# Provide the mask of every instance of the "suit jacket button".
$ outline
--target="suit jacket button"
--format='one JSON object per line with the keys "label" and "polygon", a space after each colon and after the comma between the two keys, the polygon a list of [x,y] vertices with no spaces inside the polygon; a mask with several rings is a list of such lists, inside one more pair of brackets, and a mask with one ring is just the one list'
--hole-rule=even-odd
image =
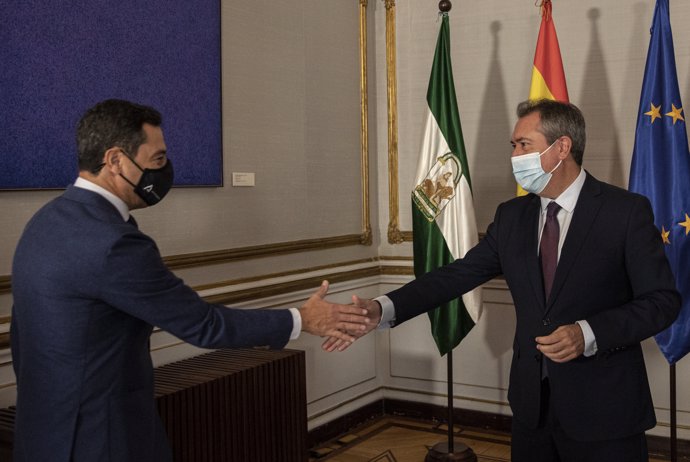
{"label": "suit jacket button", "polygon": [[535,361],[539,362],[541,360],[542,354],[540,353],[538,353],[534,355],[534,357]]}
{"label": "suit jacket button", "polygon": [[544,326],[549,326],[551,323],[550,319],[548,318],[546,318],[542,320]]}

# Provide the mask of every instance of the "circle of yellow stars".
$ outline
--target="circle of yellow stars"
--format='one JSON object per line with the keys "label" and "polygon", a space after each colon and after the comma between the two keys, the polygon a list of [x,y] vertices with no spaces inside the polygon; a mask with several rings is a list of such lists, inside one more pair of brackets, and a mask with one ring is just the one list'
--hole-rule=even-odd
{"label": "circle of yellow stars", "polygon": [[[690,218],[686,212],[685,215],[685,220],[682,222],[680,222],[677,224],[685,228],[685,235],[687,236],[690,232]],[[671,243],[669,237],[671,230],[666,230],[664,226],[662,226],[661,233],[662,239],[664,244],[670,245]]]}
{"label": "circle of yellow stars", "polygon": [[[665,116],[672,117],[674,126],[678,120],[684,121],[683,113],[683,107],[678,108],[673,104],[671,104],[671,111],[664,114]],[[661,108],[661,104],[656,107],[652,101],[650,104],[650,111],[643,113],[651,117],[650,123],[653,124],[656,119],[662,119]],[[684,221],[677,224],[685,228],[685,235],[687,236],[690,232],[690,218],[686,212]],[[662,226],[661,235],[664,244],[670,245],[671,243],[669,237],[671,231]]]}
{"label": "circle of yellow stars", "polygon": [[[653,124],[656,119],[662,119],[661,108],[661,104],[656,107],[652,101],[650,104],[650,111],[643,113],[651,117],[651,123]],[[683,107],[678,108],[672,103],[672,110],[664,115],[673,118],[673,125],[679,120],[685,121],[682,114],[683,110]]]}

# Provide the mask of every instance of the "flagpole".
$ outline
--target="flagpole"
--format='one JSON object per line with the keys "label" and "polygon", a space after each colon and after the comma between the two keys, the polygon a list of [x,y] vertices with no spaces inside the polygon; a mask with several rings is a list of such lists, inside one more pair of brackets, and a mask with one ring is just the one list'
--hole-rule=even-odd
{"label": "flagpole", "polygon": [[674,363],[670,365],[670,414],[671,432],[670,436],[671,448],[671,462],[677,462],[677,432],[676,409],[676,364]]}
{"label": "flagpole", "polygon": [[448,452],[452,454],[454,451],[454,425],[453,388],[453,350],[451,349],[447,354],[447,392],[448,414]]}
{"label": "flagpole", "polygon": [[477,457],[471,448],[459,441],[454,441],[454,419],[453,396],[453,355],[451,349],[447,354],[447,370],[448,374],[447,378],[448,412],[447,420],[448,424],[447,441],[437,443],[429,449],[424,462],[454,461],[459,462],[477,462]]}
{"label": "flagpole", "polygon": [[[447,357],[447,409],[448,407],[447,422],[448,427],[447,434],[447,442],[442,442],[435,444],[428,452],[424,462],[449,461],[477,462],[477,458],[472,449],[460,442],[455,443],[454,436],[454,413],[453,398],[454,394],[453,387],[453,349],[451,348],[446,355]],[[439,3],[439,10],[441,14],[447,14],[452,7],[451,0],[441,0]]]}

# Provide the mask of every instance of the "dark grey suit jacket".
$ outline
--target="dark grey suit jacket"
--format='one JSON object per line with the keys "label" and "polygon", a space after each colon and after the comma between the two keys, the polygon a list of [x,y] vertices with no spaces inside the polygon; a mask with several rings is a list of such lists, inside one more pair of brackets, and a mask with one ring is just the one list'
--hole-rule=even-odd
{"label": "dark grey suit jacket", "polygon": [[281,349],[288,341],[293,326],[292,315],[286,310],[235,310],[207,303],[167,269],[153,240],[123,219],[114,206],[96,193],[71,186],[63,195],[43,207],[29,222],[16,249],[12,276],[14,301],[11,331],[13,363],[17,378],[17,413],[14,445],[16,462],[171,461],[171,453],[154,403],[152,362],[149,351],[149,339],[153,326],[157,326],[196,346],[212,348],[266,345]]}
{"label": "dark grey suit jacket", "polygon": [[[514,300],[517,322],[508,396],[514,417],[534,429],[539,422],[541,370],[541,360],[547,360],[551,391],[551,404],[564,430],[573,438],[584,441],[617,438],[639,433],[654,426],[655,418],[640,342],[669,326],[679,313],[680,301],[648,200],[644,197],[598,181],[587,173],[561,253],[550,299],[545,301],[541,270],[537,252],[540,198],[532,194],[500,204],[484,238],[462,258],[388,294],[395,306],[396,325],[452,299],[497,276],[504,275]],[[596,355],[558,364],[542,357],[536,347],[535,338],[578,320],[587,320],[595,335],[598,348]]]}

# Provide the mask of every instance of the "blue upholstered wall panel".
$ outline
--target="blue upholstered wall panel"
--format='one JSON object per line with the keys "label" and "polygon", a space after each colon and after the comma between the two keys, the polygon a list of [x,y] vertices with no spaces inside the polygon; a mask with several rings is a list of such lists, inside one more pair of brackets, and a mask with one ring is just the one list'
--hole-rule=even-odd
{"label": "blue upholstered wall panel", "polygon": [[73,1],[51,0],[0,1],[0,189],[65,188],[77,175],[75,127],[84,111],[105,98],[121,98],[156,107],[163,114],[163,126],[170,157],[174,161],[177,185],[222,185],[220,49],[220,0],[91,0]]}

